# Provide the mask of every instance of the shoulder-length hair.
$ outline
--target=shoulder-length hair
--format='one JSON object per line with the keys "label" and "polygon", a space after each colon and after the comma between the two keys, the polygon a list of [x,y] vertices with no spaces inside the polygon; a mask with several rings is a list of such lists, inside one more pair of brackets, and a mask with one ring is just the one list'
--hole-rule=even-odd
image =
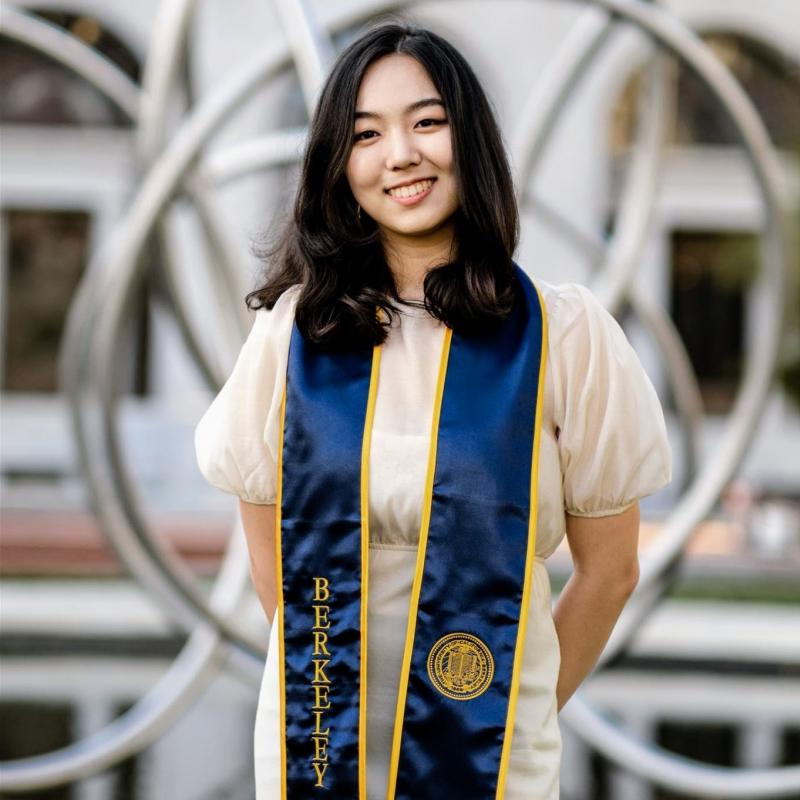
{"label": "shoulder-length hair", "polygon": [[[292,215],[275,247],[256,253],[267,261],[265,283],[245,297],[249,308],[271,307],[288,287],[301,284],[295,315],[297,327],[307,340],[330,347],[382,344],[400,298],[385,258],[377,223],[363,213],[357,217],[357,206],[346,177],[346,167],[353,142],[356,99],[365,70],[377,59],[392,54],[406,54],[416,59],[426,70],[443,101],[451,132],[459,206],[454,216],[454,243],[449,262],[428,271],[424,281],[424,307],[456,332],[476,331],[503,320],[511,310],[517,286],[512,257],[519,238],[519,219],[511,173],[498,126],[484,90],[466,59],[446,40],[431,31],[393,22],[374,28],[347,47],[337,59],[322,90],[311,124]],[[378,317],[378,309],[384,309],[386,319]]]}

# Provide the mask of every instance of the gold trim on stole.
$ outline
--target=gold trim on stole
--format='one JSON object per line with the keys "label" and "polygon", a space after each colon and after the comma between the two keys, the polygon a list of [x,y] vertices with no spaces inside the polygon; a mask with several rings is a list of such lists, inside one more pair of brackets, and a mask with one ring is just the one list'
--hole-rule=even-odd
{"label": "gold trim on stole", "polygon": [[394,800],[396,792],[397,772],[410,664],[417,618],[417,611],[421,587],[430,518],[439,422],[443,392],[452,335],[452,329],[446,327],[442,346],[431,427],[427,472],[421,524],[415,572],[410,599],[406,638],[398,692],[387,792],[387,800]]}
{"label": "gold trim on stole", "polygon": [[[380,369],[381,345],[376,345],[373,350],[364,432],[362,439],[360,487],[361,515],[361,557],[362,561],[361,590],[360,686],[359,731],[359,800],[366,800],[367,676],[367,651],[369,548],[369,471],[371,439]],[[281,783],[281,800],[286,800],[287,788],[285,697],[284,608],[282,573],[281,509],[282,505],[282,467],[287,386],[284,382],[280,414],[277,471],[275,551],[276,565],[278,643],[279,647],[279,683]]]}
{"label": "gold trim on stole", "polygon": [[276,521],[275,541],[276,545],[276,570],[277,608],[276,613],[278,628],[279,668],[280,749],[281,771],[280,777],[281,787],[281,800],[286,800],[287,786],[286,751],[285,732],[286,728],[285,713],[285,675],[284,652],[284,609],[282,571],[281,514],[282,502],[282,470],[284,431],[286,400],[286,387],[284,383],[281,405],[277,464]]}
{"label": "gold trim on stole", "polygon": [[359,800],[366,800],[367,682],[368,607],[369,587],[368,583],[369,565],[369,474],[371,438],[379,376],[381,353],[381,345],[376,345],[373,349],[373,355],[361,457],[361,560],[362,565],[361,586],[360,691],[359,726]]}
{"label": "gold trim on stole", "polygon": [[[415,572],[410,601],[405,647],[398,694],[388,781],[387,800],[395,800],[400,747],[409,673],[429,529],[439,420],[452,332],[447,327],[442,348],[433,415],[423,510]],[[521,612],[513,666],[506,726],[499,770],[496,800],[502,800],[504,790],[517,703],[519,678],[531,590],[532,568],[535,557],[535,546],[538,505],[538,460],[548,341],[547,317],[544,301],[539,288],[535,286],[542,316],[542,332],[532,460],[528,542]]]}
{"label": "gold trim on stole", "polygon": [[[432,418],[423,510],[416,563],[410,601],[405,645],[397,701],[386,800],[395,800],[400,747],[410,665],[429,529],[439,421],[452,334],[452,330],[445,326]],[[519,679],[531,588],[532,567],[534,562],[538,503],[538,481],[539,447],[548,343],[547,317],[541,292],[535,286],[542,314],[542,338],[532,460],[529,524],[529,532],[521,613],[516,643],[506,727],[501,757],[496,800],[502,800],[504,790],[517,703]],[[381,345],[374,346],[362,450],[361,487],[361,552],[362,558],[361,611],[359,750],[359,800],[366,800],[367,627],[368,609],[369,524],[368,509],[369,458],[380,362]],[[281,800],[286,800],[287,781],[285,727],[284,603],[283,598],[281,533],[282,463],[286,401],[286,384],[284,386],[281,405],[277,467],[276,525],[276,569],[280,699]]]}
{"label": "gold trim on stole", "polygon": [[510,690],[507,720],[500,762],[496,800],[502,800],[504,794],[517,704],[520,672],[526,632],[532,580],[532,568],[535,556],[538,508],[538,481],[539,451],[548,347],[548,330],[545,304],[539,288],[535,286],[540,306],[542,321],[541,344],[532,460],[529,519],[529,531],[522,601]]}

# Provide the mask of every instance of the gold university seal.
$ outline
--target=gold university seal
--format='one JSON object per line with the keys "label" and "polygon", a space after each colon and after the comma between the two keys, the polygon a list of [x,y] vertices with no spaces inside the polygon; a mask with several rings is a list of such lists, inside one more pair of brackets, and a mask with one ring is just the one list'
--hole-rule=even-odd
{"label": "gold university seal", "polygon": [[494,673],[494,662],[490,651],[484,642],[475,636],[464,632],[453,632],[442,637],[434,644],[428,656],[427,665],[429,677],[435,688],[447,697],[459,700],[467,700],[475,698],[484,692],[490,684]]}

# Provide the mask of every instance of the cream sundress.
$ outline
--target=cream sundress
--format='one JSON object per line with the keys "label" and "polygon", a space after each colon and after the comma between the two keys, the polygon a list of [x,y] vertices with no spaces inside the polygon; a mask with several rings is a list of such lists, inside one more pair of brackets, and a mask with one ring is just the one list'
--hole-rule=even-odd
{"label": "cream sundress", "polygon": [[[544,563],[565,535],[565,512],[591,517],[615,514],[667,484],[671,477],[671,456],[661,407],[652,385],[619,325],[586,288],[577,284],[551,285],[538,280],[550,326],[540,451],[536,553],[518,700],[504,800],[558,800],[561,744],[555,692],[561,655],[551,612],[551,587]],[[419,533],[432,410],[444,325],[422,309],[404,305],[402,315],[396,315],[382,352],[372,436],[369,481],[370,546],[369,567],[367,739],[367,800],[385,800],[396,700]],[[257,504],[275,503],[279,413],[298,286],[285,291],[272,310],[259,309],[231,375],[198,424],[195,433],[196,454],[202,475],[214,486]],[[270,631],[269,649],[258,701],[254,737],[256,800],[275,800],[280,797],[279,702],[277,624]]]}

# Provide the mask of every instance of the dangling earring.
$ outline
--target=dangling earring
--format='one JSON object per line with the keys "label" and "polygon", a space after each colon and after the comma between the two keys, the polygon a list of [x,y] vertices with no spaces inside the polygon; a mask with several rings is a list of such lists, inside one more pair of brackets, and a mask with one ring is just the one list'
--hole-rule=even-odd
{"label": "dangling earring", "polygon": [[361,208],[360,204],[357,204],[357,220],[360,225],[362,221],[361,214]]}

